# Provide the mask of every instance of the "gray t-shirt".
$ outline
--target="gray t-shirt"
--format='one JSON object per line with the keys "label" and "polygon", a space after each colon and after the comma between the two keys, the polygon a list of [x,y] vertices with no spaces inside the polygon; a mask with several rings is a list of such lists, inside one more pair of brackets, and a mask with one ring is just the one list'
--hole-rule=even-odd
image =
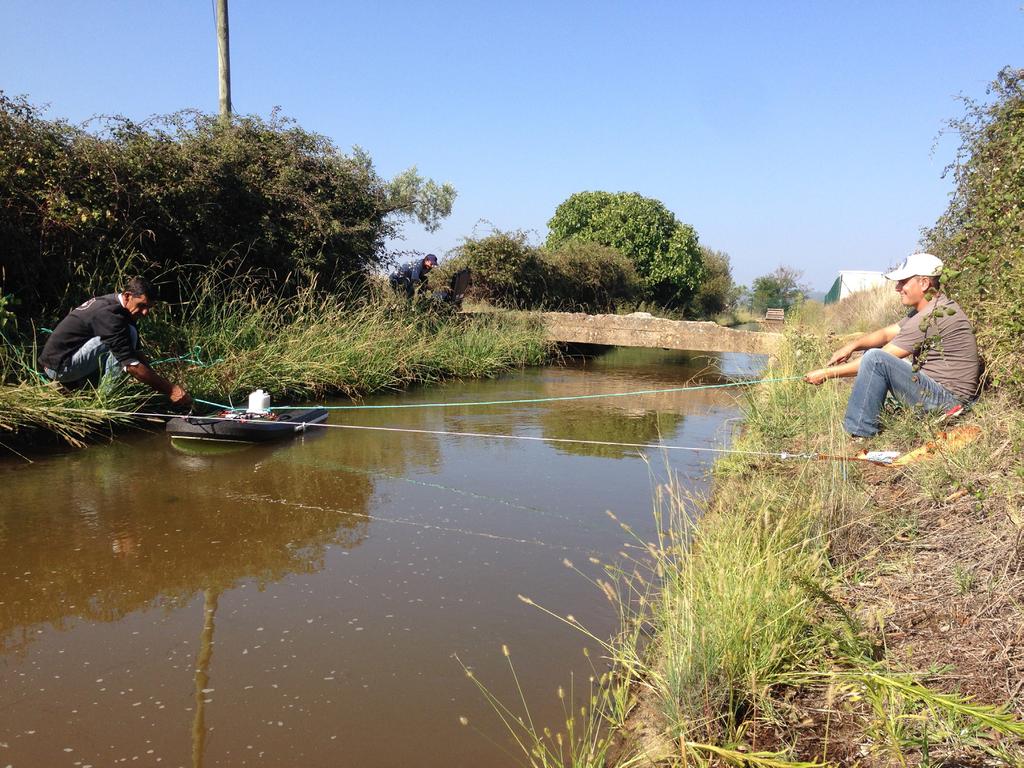
{"label": "gray t-shirt", "polygon": [[967,400],[977,395],[980,370],[980,360],[973,330],[967,317],[959,305],[940,294],[920,312],[899,322],[900,330],[891,343],[900,348],[911,352],[913,363],[930,378],[940,384],[962,400]]}

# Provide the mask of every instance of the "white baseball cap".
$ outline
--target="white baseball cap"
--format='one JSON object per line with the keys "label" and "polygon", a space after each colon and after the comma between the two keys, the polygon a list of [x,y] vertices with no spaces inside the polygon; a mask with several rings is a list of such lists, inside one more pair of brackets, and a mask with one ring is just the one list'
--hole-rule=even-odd
{"label": "white baseball cap", "polygon": [[887,279],[896,281],[906,279],[915,276],[937,276],[941,274],[943,267],[943,262],[937,257],[929,253],[913,253],[899,266],[884,275]]}

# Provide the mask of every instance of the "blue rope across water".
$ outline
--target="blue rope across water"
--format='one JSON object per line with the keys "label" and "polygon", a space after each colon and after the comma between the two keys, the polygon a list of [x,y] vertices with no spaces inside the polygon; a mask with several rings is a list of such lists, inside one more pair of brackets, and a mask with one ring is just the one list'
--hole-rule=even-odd
{"label": "blue rope across water", "polygon": [[229,405],[226,405],[198,398],[193,397],[193,402],[202,404],[212,406],[221,410],[246,410],[246,409]]}
{"label": "blue rope across water", "polygon": [[[276,411],[306,409],[320,407],[330,410],[374,410],[424,408],[442,408],[526,404],[563,401],[673,393],[754,385],[768,383],[792,381],[802,379],[802,375],[795,376],[736,381],[727,383],[609,393],[522,399],[482,401],[461,401],[457,402],[368,405],[323,406],[315,405],[291,406],[275,406],[270,409]],[[195,402],[213,406],[222,410],[247,410],[242,407],[231,406],[194,398]]]}

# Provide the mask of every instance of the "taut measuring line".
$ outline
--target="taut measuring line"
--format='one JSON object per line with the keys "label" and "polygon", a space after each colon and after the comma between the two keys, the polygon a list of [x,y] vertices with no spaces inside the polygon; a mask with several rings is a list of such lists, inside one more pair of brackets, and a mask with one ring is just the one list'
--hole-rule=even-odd
{"label": "taut measuring line", "polygon": [[[317,407],[332,410],[376,410],[422,408],[447,408],[515,404],[524,404],[591,399],[673,393],[744,386],[751,386],[759,384],[790,381],[802,379],[803,375],[786,377],[745,380],[726,383],[622,392],[521,399],[432,403],[419,403],[368,405],[316,406],[273,406],[271,411],[306,409]],[[244,410],[244,408],[194,398],[193,401],[225,410]]]}
{"label": "taut measuring line", "polygon": [[[317,423],[310,422],[304,425],[307,430],[313,428],[340,429],[466,437],[475,437],[505,440],[516,440],[552,443],[623,447],[642,449],[741,454],[783,459],[816,459],[818,454],[793,454],[786,452],[760,451],[709,447],[671,445],[656,443],[635,443],[536,436],[420,429],[376,426]],[[179,417],[175,415],[163,413],[104,411],[111,414],[167,419]],[[210,416],[202,416],[201,419],[232,421],[226,417]]]}

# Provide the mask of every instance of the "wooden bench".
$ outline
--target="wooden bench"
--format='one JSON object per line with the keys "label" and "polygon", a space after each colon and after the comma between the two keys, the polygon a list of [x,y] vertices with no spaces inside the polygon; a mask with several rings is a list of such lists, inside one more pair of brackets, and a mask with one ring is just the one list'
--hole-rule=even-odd
{"label": "wooden bench", "polygon": [[784,322],[784,314],[785,310],[782,308],[767,308],[764,319],[765,322]]}

